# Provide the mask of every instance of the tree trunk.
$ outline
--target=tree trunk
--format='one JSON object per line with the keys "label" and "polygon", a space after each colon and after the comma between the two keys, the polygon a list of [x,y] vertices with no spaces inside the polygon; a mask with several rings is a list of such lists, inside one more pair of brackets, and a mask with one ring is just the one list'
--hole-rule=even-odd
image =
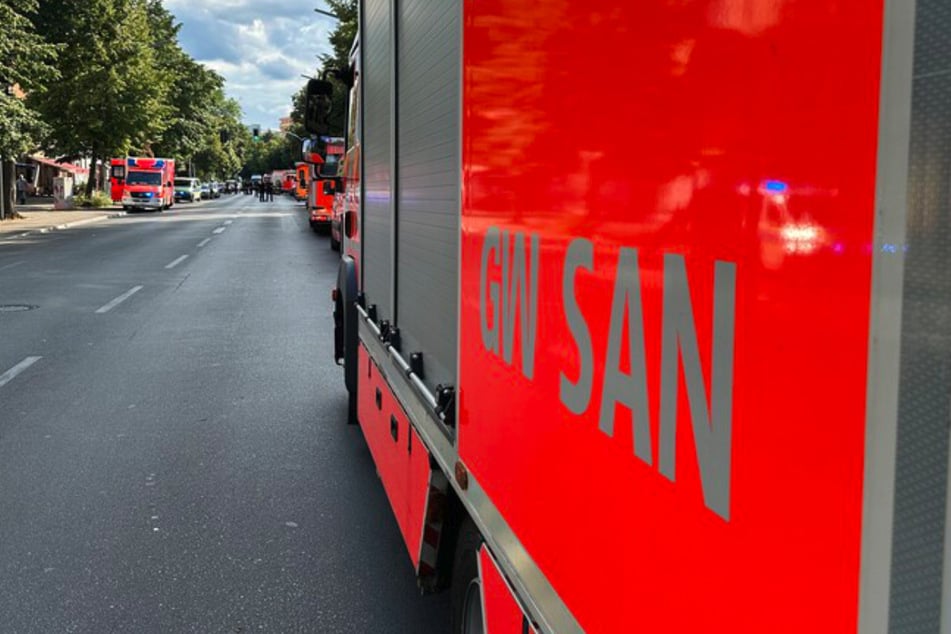
{"label": "tree trunk", "polygon": [[14,211],[15,197],[15,162],[4,159],[0,163],[0,169],[2,169],[2,191],[0,191],[0,219],[8,219],[16,217]]}
{"label": "tree trunk", "polygon": [[97,169],[97,150],[94,148],[92,152],[89,173],[89,177],[86,184],[85,193],[87,200],[92,194],[97,185],[98,178]]}

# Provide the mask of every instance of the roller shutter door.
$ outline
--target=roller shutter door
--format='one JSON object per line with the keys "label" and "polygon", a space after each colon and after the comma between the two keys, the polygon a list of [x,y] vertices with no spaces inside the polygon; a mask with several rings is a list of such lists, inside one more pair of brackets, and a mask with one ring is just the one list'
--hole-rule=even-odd
{"label": "roller shutter door", "polygon": [[441,383],[456,383],[460,168],[461,0],[398,0],[397,11],[398,142],[397,205],[398,241],[397,258],[397,285],[398,321],[405,355],[419,351],[423,352],[425,382],[431,386]]}
{"label": "roller shutter door", "polygon": [[392,271],[392,223],[391,118],[392,71],[391,66],[391,4],[389,0],[366,0],[364,4],[363,22],[363,95],[364,103],[363,134],[363,215],[362,232],[363,288],[368,304],[377,304],[379,319],[393,319],[393,307],[391,295]]}

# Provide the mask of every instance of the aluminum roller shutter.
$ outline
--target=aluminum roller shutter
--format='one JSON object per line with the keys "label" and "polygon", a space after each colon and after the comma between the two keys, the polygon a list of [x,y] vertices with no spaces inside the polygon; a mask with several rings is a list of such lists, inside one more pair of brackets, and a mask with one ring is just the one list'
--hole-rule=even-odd
{"label": "aluminum roller shutter", "polygon": [[398,212],[397,285],[398,319],[404,353],[423,352],[425,382],[431,386],[442,383],[456,384],[460,168],[461,0],[399,0],[397,14],[398,139],[397,208]]}
{"label": "aluminum roller shutter", "polygon": [[363,76],[362,80],[364,107],[362,148],[363,162],[363,218],[361,231],[363,288],[368,304],[377,304],[379,319],[393,319],[393,308],[391,294],[392,262],[392,223],[391,120],[391,33],[392,25],[390,0],[365,0],[363,16]]}
{"label": "aluminum roller shutter", "polygon": [[951,559],[951,532],[948,528],[949,436],[951,432],[951,213],[951,64],[951,7],[946,0],[917,0],[909,157],[906,242],[896,248],[897,257],[904,257],[900,365],[889,632],[896,634],[951,633],[951,572],[943,569]]}

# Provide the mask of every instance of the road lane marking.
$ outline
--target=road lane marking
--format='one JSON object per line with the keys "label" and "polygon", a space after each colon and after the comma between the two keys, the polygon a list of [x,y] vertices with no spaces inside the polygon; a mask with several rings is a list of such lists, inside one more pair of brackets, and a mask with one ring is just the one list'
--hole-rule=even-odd
{"label": "road lane marking", "polygon": [[98,314],[102,314],[108,312],[139,291],[144,287],[140,285],[134,287],[106,304],[95,311]]}
{"label": "road lane marking", "polygon": [[8,370],[0,376],[0,387],[4,386],[29,367],[42,358],[41,356],[28,356],[19,363]]}
{"label": "road lane marking", "polygon": [[232,224],[233,220],[227,220],[222,224],[227,225],[228,225]]}
{"label": "road lane marking", "polygon": [[203,247],[211,241],[211,238],[207,238],[203,240],[197,245],[199,248]]}
{"label": "road lane marking", "polygon": [[219,234],[225,231],[226,227],[222,227],[219,227],[213,230],[212,234]]}
{"label": "road lane marking", "polygon": [[18,261],[2,266],[0,266],[0,271],[5,270],[11,269],[17,266],[21,265],[25,263],[25,261]]}
{"label": "road lane marking", "polygon": [[171,269],[173,268],[188,258],[189,257],[187,254],[179,257],[174,260],[168,264],[163,268],[167,269]]}

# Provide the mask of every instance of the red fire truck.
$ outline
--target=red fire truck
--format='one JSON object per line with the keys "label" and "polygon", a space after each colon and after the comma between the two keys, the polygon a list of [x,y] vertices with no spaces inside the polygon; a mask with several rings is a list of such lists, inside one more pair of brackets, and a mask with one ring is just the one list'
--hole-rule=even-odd
{"label": "red fire truck", "polygon": [[302,161],[295,163],[296,177],[294,192],[293,192],[295,200],[301,201],[302,200],[306,201],[310,184],[312,180],[310,164]]}
{"label": "red fire truck", "polygon": [[[307,166],[311,175],[307,188],[307,206],[309,214],[309,223],[314,232],[325,233],[331,229],[335,197],[338,190],[339,178],[337,172],[343,150],[343,139],[334,137],[322,137],[318,139],[307,139],[302,146],[302,157],[305,161],[301,165]],[[339,236],[331,234],[331,248],[339,249]]]}
{"label": "red fire truck", "polygon": [[113,201],[120,202],[125,210],[153,210],[161,212],[174,206],[174,189],[175,163],[173,159],[144,157],[127,157],[123,159],[112,159],[110,176],[111,196]]}
{"label": "red fire truck", "polygon": [[935,0],[593,2],[363,0],[353,54],[343,200],[343,251],[334,298],[335,350],[350,396],[350,420],[362,428],[422,589],[450,591],[454,632],[951,632],[951,433],[951,61],[949,4]]}
{"label": "red fire truck", "polygon": [[125,181],[126,165],[126,158],[115,158],[110,160],[110,192],[111,198],[114,203],[120,203],[122,200]]}

